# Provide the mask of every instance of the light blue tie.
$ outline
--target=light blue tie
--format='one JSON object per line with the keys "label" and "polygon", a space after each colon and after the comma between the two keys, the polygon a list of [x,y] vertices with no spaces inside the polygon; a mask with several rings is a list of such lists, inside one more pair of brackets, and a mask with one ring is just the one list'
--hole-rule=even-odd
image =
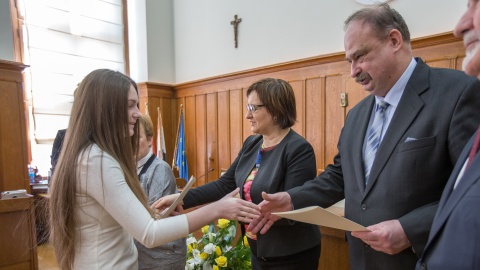
{"label": "light blue tie", "polygon": [[372,125],[368,131],[367,135],[367,139],[363,157],[364,166],[365,174],[365,185],[367,185],[370,172],[372,165],[376,155],[377,150],[380,144],[386,121],[386,117],[385,112],[389,104],[384,101],[378,100],[375,109],[375,116]]}

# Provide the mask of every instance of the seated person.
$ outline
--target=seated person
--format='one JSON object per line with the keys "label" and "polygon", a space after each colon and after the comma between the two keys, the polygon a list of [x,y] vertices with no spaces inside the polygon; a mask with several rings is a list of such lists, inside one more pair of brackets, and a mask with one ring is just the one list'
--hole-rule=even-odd
{"label": "seated person", "polygon": [[[148,204],[150,205],[163,196],[171,194],[177,193],[176,181],[174,176],[172,170],[166,162],[155,157],[152,151],[153,127],[151,119],[148,115],[142,115],[139,119],[139,126],[140,130],[139,135],[139,148],[137,156],[137,174],[139,175],[140,183],[148,198]],[[134,241],[138,251],[138,265],[140,270],[145,269],[159,269],[184,270],[186,262],[186,239],[182,238],[151,249],[147,248],[137,241]]]}

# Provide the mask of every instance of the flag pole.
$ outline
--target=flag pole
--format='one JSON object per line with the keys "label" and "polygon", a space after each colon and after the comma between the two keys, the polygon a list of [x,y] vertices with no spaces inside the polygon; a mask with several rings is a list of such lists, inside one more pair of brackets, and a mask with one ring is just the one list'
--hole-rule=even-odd
{"label": "flag pole", "polygon": [[177,127],[177,131],[175,143],[175,148],[173,153],[172,170],[174,169],[175,165],[176,158],[178,145],[178,139],[179,135],[180,127],[181,118],[183,113],[183,104],[180,104],[180,115]]}
{"label": "flag pole", "polygon": [[164,148],[163,150],[164,145],[162,143],[164,140],[164,135],[162,131],[163,127],[163,121],[160,109],[161,108],[157,107],[157,147],[156,149],[157,153],[157,158],[164,160],[166,160],[166,159],[163,154],[164,152]]}

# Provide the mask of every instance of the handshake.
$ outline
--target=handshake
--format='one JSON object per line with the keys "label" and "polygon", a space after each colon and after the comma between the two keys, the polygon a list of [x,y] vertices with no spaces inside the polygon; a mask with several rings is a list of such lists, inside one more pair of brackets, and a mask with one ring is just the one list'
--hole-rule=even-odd
{"label": "handshake", "polygon": [[[291,197],[285,192],[281,192],[274,194],[269,194],[262,192],[263,201],[258,205],[241,199],[235,196],[239,193],[239,188],[236,189],[219,200],[212,203],[216,206],[213,209],[218,212],[219,218],[223,218],[232,220],[236,220],[243,223],[249,224],[248,231],[254,234],[259,232],[265,234],[280,217],[272,214],[274,212],[292,211]],[[153,203],[151,207],[155,212],[157,217],[163,218],[169,216],[175,216],[184,213],[183,204],[183,199],[191,186],[195,180],[189,182],[182,192],[165,196]]]}

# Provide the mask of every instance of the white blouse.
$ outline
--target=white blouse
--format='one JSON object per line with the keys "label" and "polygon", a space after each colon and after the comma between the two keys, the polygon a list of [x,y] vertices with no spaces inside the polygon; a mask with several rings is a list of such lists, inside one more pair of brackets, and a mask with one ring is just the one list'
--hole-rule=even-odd
{"label": "white blouse", "polygon": [[158,220],[154,220],[133,193],[127,184],[123,173],[117,161],[108,154],[104,152],[95,144],[86,149],[78,164],[80,176],[77,185],[76,199],[78,207],[75,211],[76,224],[75,228],[76,232],[75,255],[74,269],[138,269],[137,262],[137,251],[133,241],[132,236],[147,247],[154,247],[184,237],[188,236],[188,222],[185,215]]}

